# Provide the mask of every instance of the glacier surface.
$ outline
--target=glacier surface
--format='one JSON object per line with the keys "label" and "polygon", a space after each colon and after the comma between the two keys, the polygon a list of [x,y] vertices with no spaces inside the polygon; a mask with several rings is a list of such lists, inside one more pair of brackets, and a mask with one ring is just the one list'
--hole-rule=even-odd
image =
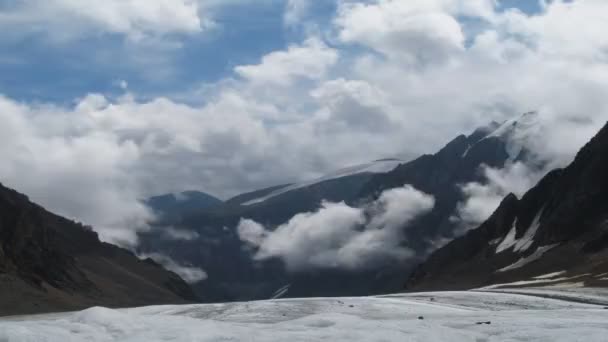
{"label": "glacier surface", "polygon": [[296,299],[220,304],[172,306],[161,306],[116,310],[101,308],[93,308],[81,312],[0,319],[0,342],[16,341],[129,341],[133,342],[168,341],[400,341],[605,341],[608,333],[608,312],[603,306],[542,297],[526,294],[475,292],[441,292],[437,293],[404,294],[378,297]]}

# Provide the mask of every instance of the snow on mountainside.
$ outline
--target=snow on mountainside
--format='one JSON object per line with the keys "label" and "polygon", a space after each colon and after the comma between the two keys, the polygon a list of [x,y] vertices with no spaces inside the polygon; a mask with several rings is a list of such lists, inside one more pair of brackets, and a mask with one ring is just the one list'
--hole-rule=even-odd
{"label": "snow on mountainside", "polygon": [[529,112],[517,117],[506,121],[502,123],[493,122],[487,126],[478,130],[479,134],[483,134],[483,138],[478,141],[467,149],[462,156],[463,158],[467,156],[470,150],[476,145],[490,138],[497,138],[506,143],[506,151],[509,157],[509,161],[513,162],[518,159],[525,150],[526,146],[530,146],[530,139],[533,139],[539,135],[541,130],[541,123],[537,112]]}
{"label": "snow on mountainside", "polygon": [[396,159],[384,159],[341,169],[319,178],[309,181],[292,184],[286,187],[283,187],[264,196],[247,201],[242,205],[251,205],[263,202],[271,198],[291,191],[309,186],[326,181],[359,174],[370,173],[383,173],[391,171],[404,161]]}
{"label": "snow on mountainside", "polygon": [[[608,318],[608,311],[593,301],[601,292],[589,297],[566,292],[563,299],[549,298],[560,294],[548,294],[538,290],[533,293],[520,294],[485,292],[445,292],[354,298],[295,299],[208,305],[162,306],[117,310],[96,308],[74,313],[0,319],[0,341],[132,341],[333,341],[539,341],[576,341],[605,341]],[[586,304],[581,298],[589,299]]]}
{"label": "snow on mountainside", "polygon": [[537,112],[529,112],[524,114],[520,117],[508,120],[487,136],[486,138],[495,137],[507,142],[507,153],[509,154],[511,161],[517,159],[524,150],[525,146],[529,145],[528,140],[539,135],[540,133],[541,125]]}
{"label": "snow on mountainside", "polygon": [[[593,139],[581,149],[572,163],[565,168],[551,171],[535,186],[519,198],[512,194],[506,197],[491,217],[479,227],[456,239],[431,254],[412,274],[405,285],[410,291],[468,289],[479,287],[489,287],[544,285],[548,286],[565,285],[583,287],[608,287],[608,194],[608,122]],[[543,274],[563,272],[558,279],[531,279]]]}

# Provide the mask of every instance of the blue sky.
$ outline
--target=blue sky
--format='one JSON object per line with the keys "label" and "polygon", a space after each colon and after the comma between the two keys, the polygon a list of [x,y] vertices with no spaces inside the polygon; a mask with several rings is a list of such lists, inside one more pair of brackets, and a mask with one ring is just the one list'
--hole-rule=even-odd
{"label": "blue sky", "polygon": [[[176,36],[168,39],[181,46],[168,48],[135,46],[119,34],[102,34],[66,42],[49,42],[45,34],[26,35],[20,39],[0,38],[0,92],[12,98],[29,102],[50,102],[66,104],[88,93],[100,93],[108,95],[118,95],[124,91],[118,86],[122,80],[127,81],[130,90],[142,97],[164,95],[169,97],[206,83],[211,83],[232,75],[234,66],[255,63],[264,55],[272,51],[283,49],[290,43],[299,41],[303,35],[302,28],[289,28],[284,25],[283,16],[285,4],[282,0],[235,3],[214,9],[214,19],[218,26],[211,31],[199,34]],[[321,25],[327,24],[335,10],[334,1],[321,0],[314,3],[307,16],[312,21]],[[529,13],[535,13],[541,10],[536,0],[501,0],[499,6],[502,10],[516,8]],[[152,61],[130,61],[134,53],[147,55]],[[9,6],[16,0],[0,0],[0,10]]]}

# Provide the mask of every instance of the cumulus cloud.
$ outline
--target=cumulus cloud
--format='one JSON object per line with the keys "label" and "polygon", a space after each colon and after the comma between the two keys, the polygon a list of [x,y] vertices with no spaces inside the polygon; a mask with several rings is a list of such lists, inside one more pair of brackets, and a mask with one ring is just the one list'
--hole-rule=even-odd
{"label": "cumulus cloud", "polygon": [[87,0],[18,0],[7,6],[0,17],[0,27],[17,27],[26,31],[20,33],[44,33],[60,39],[70,39],[89,34],[93,35],[101,33],[121,34],[136,40],[152,35],[160,35],[176,33],[185,33],[189,34],[199,32],[208,27],[212,24],[211,20],[202,16],[199,10],[199,1],[195,0],[106,0],[102,2]]}
{"label": "cumulus cloud", "polygon": [[339,39],[344,42],[361,44],[379,52],[386,56],[407,64],[416,65],[437,61],[442,61],[449,57],[455,52],[462,50],[465,38],[461,28],[456,18],[441,10],[442,6],[435,1],[423,2],[419,1],[409,2],[388,0],[375,3],[343,3],[335,22],[339,30]]}
{"label": "cumulus cloud", "polygon": [[363,269],[390,261],[403,260],[411,256],[413,252],[403,245],[405,227],[413,220],[432,209],[434,205],[434,198],[420,192],[410,186],[384,191],[377,201],[359,208],[351,207],[343,203],[324,202],[318,211],[299,214],[274,230],[270,230],[256,222],[246,219],[242,220],[238,227],[239,238],[255,248],[254,259],[259,260],[274,258],[281,258],[290,272],[297,272],[325,268]]}
{"label": "cumulus cloud", "polygon": [[171,258],[165,255],[157,253],[152,253],[148,254],[142,254],[138,256],[142,259],[150,258],[168,270],[173,272],[180,276],[183,280],[190,284],[196,284],[209,278],[205,271],[199,268],[195,267],[181,265],[175,261]]}
{"label": "cumulus cloud", "polygon": [[286,51],[277,51],[264,56],[260,64],[254,65],[239,66],[234,69],[236,73],[254,83],[268,83],[280,85],[288,85],[299,78],[308,79],[320,79],[324,77],[328,69],[335,64],[338,58],[338,52],[328,46],[323,42],[316,38],[310,38],[301,44],[289,46]]}

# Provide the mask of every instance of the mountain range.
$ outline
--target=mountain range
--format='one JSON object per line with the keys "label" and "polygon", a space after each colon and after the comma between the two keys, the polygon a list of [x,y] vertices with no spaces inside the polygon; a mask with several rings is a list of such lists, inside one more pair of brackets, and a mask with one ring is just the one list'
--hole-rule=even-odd
{"label": "mountain range", "polygon": [[[466,198],[462,185],[473,183],[484,185],[489,180],[481,170],[488,167],[498,169],[521,161],[538,171],[544,170],[527,149],[527,139],[539,133],[536,113],[527,113],[520,117],[501,123],[494,122],[469,134],[456,137],[434,154],[423,155],[410,161],[385,159],[342,169],[314,180],[275,186],[242,194],[224,201],[200,191],[190,191],[153,197],[144,201],[158,216],[150,230],[139,234],[140,244],[132,252],[100,241],[92,228],[56,215],[33,203],[24,195],[0,185],[0,315],[9,315],[76,310],[92,306],[125,307],[158,304],[180,304],[200,301],[219,302],[287,297],[353,296],[410,291],[484,289],[490,290],[535,285],[608,286],[608,125],[579,152],[569,167],[548,172],[539,183],[519,198],[513,194],[506,196],[493,214],[480,227],[466,227],[454,216]],[[273,231],[299,215],[311,215],[330,202],[359,209],[377,202],[389,190],[409,186],[433,198],[433,209],[396,228],[403,233],[398,245],[413,252],[403,260],[385,260],[370,268],[350,269],[329,264],[315,269],[290,270],[281,258],[255,259],[255,251],[242,240],[238,228],[243,219],[253,220]],[[179,264],[204,269],[208,278],[191,285],[150,259],[142,260],[135,255],[163,255]],[[439,249],[436,244],[438,240],[451,241]]]}
{"label": "mountain range", "polygon": [[[212,207],[202,207],[178,218],[163,216],[152,231],[141,234],[140,253],[161,252],[178,261],[204,269],[210,277],[206,281],[193,285],[198,295],[207,301],[245,300],[270,298],[278,294],[291,297],[332,296],[347,296],[394,292],[400,290],[410,271],[427,257],[436,240],[456,237],[462,229],[461,224],[452,218],[464,198],[461,185],[473,182],[485,183],[486,179],[480,171],[482,167],[502,168],[508,163],[527,159],[524,140],[528,134],[533,134],[537,126],[537,113],[527,113],[520,117],[503,123],[492,122],[468,135],[459,135],[436,153],[425,155],[410,161],[388,159],[344,169],[312,181],[277,186],[240,195]],[[403,227],[405,239],[401,244],[416,252],[410,259],[399,263],[387,262],[370,269],[353,271],[330,266],[310,271],[287,271],[282,260],[253,261],[251,251],[245,249],[236,229],[241,219],[250,219],[270,227],[276,227],[287,222],[297,214],[317,211],[324,201],[345,203],[354,207],[377,200],[383,191],[408,185],[434,197],[435,205],[432,211]],[[164,231],[169,227],[196,233],[196,239],[167,239]]]}

